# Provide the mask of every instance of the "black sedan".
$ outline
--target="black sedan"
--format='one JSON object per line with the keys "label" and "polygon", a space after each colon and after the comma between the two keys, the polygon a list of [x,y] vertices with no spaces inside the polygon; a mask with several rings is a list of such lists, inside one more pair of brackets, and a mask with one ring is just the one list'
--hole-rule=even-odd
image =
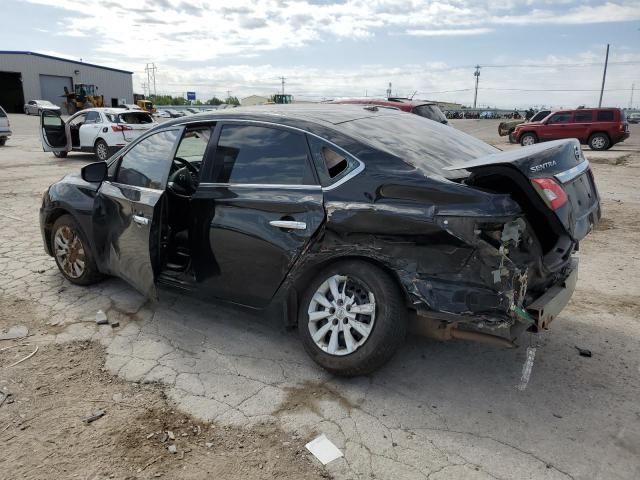
{"label": "black sedan", "polygon": [[401,346],[411,317],[428,333],[441,339],[462,338],[511,347],[522,332],[544,330],[568,302],[577,281],[577,246],[600,219],[600,202],[591,171],[576,140],[554,141],[504,153],[457,130],[414,115],[373,106],[327,105],[277,105],[219,111],[168,121],[151,130],[104,163],[91,164],[50,186],[43,196],[40,221],[46,251],[54,257],[62,274],[74,284],[89,285],[108,275],[119,276],[148,297],[155,298],[157,284],[169,285],[206,299],[213,298],[258,309],[280,305],[286,325],[297,326],[305,348],[318,365],[342,375],[361,375],[379,368]]}

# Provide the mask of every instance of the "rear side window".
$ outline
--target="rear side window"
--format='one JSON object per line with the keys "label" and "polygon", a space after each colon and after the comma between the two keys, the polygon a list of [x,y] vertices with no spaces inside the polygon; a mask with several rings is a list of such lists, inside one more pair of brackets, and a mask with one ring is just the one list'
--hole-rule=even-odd
{"label": "rear side window", "polygon": [[214,178],[221,183],[244,184],[273,184],[292,185],[311,184],[315,183],[308,160],[306,141],[304,135],[281,129],[257,126],[243,125],[225,125],[222,129],[216,150],[214,169]]}
{"label": "rear side window", "polygon": [[580,112],[576,112],[575,117],[575,122],[591,122],[593,118],[593,112],[589,111],[584,111]]}
{"label": "rear side window", "polygon": [[597,121],[602,122],[607,122],[614,121],[614,112],[610,110],[606,111],[598,111],[597,114]]}
{"label": "rear side window", "polygon": [[320,177],[322,186],[327,186],[337,181],[353,170],[358,165],[356,161],[336,148],[313,136],[309,135],[308,139],[316,169]]}

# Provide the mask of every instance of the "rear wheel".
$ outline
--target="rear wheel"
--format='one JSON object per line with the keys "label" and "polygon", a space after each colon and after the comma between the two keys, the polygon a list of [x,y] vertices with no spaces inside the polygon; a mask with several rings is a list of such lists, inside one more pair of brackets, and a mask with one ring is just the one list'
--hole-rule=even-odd
{"label": "rear wheel", "polygon": [[4,146],[6,144],[7,138],[8,137],[1,137],[0,140],[0,146]]}
{"label": "rear wheel", "polygon": [[99,161],[106,161],[109,157],[109,150],[108,146],[104,140],[100,139],[96,141],[94,149],[95,155]]}
{"label": "rear wheel", "polygon": [[521,136],[520,140],[520,144],[523,146],[529,146],[534,144],[537,143],[537,137],[532,133],[526,133]]}
{"label": "rear wheel", "polygon": [[57,219],[53,226],[51,236],[51,251],[53,252],[56,263],[60,271],[66,279],[75,284],[82,285],[89,285],[97,282],[103,277],[98,270],[88,243],[74,218],[69,215],[63,215]]}
{"label": "rear wheel", "polygon": [[298,329],[305,349],[315,362],[332,373],[347,376],[368,374],[386,363],[398,349],[405,337],[407,325],[407,311],[401,292],[394,280],[381,268],[362,261],[344,261],[332,265],[321,271],[309,285],[301,301],[298,319]]}
{"label": "rear wheel", "polygon": [[57,158],[66,158],[68,152],[64,151],[60,152],[53,152],[54,156]]}
{"label": "rear wheel", "polygon": [[610,146],[610,141],[608,136],[604,133],[595,133],[589,138],[588,143],[592,150],[607,150]]}

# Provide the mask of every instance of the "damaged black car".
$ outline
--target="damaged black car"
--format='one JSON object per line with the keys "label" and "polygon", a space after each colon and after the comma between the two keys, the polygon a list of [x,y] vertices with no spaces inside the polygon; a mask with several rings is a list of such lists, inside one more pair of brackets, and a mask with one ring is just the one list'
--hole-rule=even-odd
{"label": "damaged black car", "polygon": [[414,115],[383,108],[327,104],[270,106],[219,111],[169,121],[148,132],[106,162],[91,164],[50,186],[43,196],[40,219],[45,248],[69,282],[86,286],[110,274],[122,278],[145,295],[155,299],[157,285],[171,286],[205,299],[217,299],[257,309],[279,308],[288,326],[297,326],[304,348],[319,365],[339,375],[368,374],[385,363],[401,345],[412,317],[436,338],[460,338],[513,347],[521,332],[545,330],[570,299],[577,280],[577,246],[600,219],[600,203],[592,172],[576,140],[561,140],[504,152],[459,131]]}

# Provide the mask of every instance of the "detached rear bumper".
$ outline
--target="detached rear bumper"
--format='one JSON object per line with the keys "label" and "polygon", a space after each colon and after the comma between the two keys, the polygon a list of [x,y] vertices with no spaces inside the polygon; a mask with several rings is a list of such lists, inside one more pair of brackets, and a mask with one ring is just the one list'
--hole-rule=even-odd
{"label": "detached rear bumper", "polygon": [[574,292],[577,283],[578,275],[578,258],[573,256],[568,270],[568,274],[564,280],[553,286],[527,306],[526,310],[533,318],[538,331],[548,327],[555,317],[565,308]]}

